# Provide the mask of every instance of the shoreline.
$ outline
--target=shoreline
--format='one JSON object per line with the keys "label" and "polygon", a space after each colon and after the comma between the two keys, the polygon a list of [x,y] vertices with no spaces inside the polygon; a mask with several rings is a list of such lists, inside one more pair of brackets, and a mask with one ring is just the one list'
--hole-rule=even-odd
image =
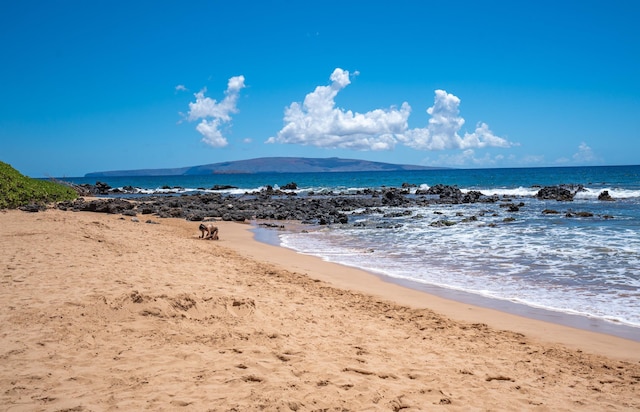
{"label": "shoreline", "polygon": [[640,343],[640,328],[596,318],[535,307],[520,303],[486,297],[468,292],[420,283],[415,281],[395,278],[356,267],[328,261],[316,255],[303,253],[283,246],[279,243],[277,229],[260,227],[253,224],[252,232],[256,241],[293,252],[297,254],[318,258],[324,263],[347,267],[367,273],[385,282],[464,305],[469,305],[498,311],[503,313],[595,333],[609,335],[638,342]]}
{"label": "shoreline", "polygon": [[635,410],[640,408],[640,343],[609,335],[585,331],[453,301],[384,281],[373,274],[254,240],[251,224],[219,221],[219,241],[200,240],[197,221],[49,209],[42,212],[0,211],[0,266],[2,270],[0,294],[5,310],[0,313],[0,403],[8,410],[206,410],[212,407],[222,410],[419,410],[445,408],[452,410]]}
{"label": "shoreline", "polygon": [[[495,305],[496,300],[477,296],[467,296],[471,299],[457,299],[450,295],[463,292],[436,290],[425,285],[421,288],[399,280],[366,271],[362,269],[324,260],[317,256],[301,253],[274,243],[267,238],[255,235],[257,231],[268,231],[274,229],[260,228],[252,224],[246,224],[244,228],[249,235],[249,239],[238,242],[235,247],[252,257],[288,268],[303,271],[307,275],[330,283],[338,287],[370,294],[415,308],[427,308],[458,321],[483,323],[495,328],[522,333],[538,340],[561,344],[619,359],[631,361],[640,361],[640,336],[633,340],[630,335],[640,333],[638,329],[621,325],[609,324],[605,321],[534,308],[505,301],[503,306]],[[628,342],[633,347],[628,350],[622,349]],[[515,306],[520,306],[520,311],[510,312]],[[270,236],[278,236],[275,232]]]}

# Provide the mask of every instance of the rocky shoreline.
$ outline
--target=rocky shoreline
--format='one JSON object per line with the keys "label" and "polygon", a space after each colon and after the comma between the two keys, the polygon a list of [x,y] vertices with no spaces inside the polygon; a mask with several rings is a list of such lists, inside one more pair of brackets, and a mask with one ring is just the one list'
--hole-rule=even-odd
{"label": "rocky shoreline", "polygon": [[[348,224],[350,214],[376,212],[380,209],[390,207],[397,209],[394,213],[411,213],[408,208],[434,205],[484,203],[498,204],[509,215],[503,220],[507,222],[515,220],[514,216],[528,201],[543,200],[555,200],[562,203],[571,202],[576,194],[585,189],[580,185],[559,185],[540,188],[535,197],[488,196],[478,191],[463,192],[455,186],[437,184],[426,190],[416,189],[416,185],[405,183],[396,188],[366,189],[356,193],[312,192],[299,195],[294,191],[298,186],[292,182],[280,189],[268,187],[261,190],[237,195],[214,193],[133,196],[137,188],[126,188],[129,192],[115,191],[99,182],[95,186],[83,185],[83,189],[89,196],[100,195],[105,197],[87,200],[84,196],[73,201],[60,202],[55,206],[59,209],[69,211],[87,211],[131,216],[144,215],[162,218],[183,218],[190,221],[221,220],[241,222],[251,220],[299,221],[306,224],[324,225],[333,224]],[[588,212],[562,211],[551,209],[544,209],[543,214],[557,214],[564,213],[566,217],[593,217]],[[602,201],[614,201],[605,190],[598,198]],[[37,211],[41,208],[34,205],[22,209],[28,211]],[[477,220],[476,215],[467,219]],[[600,216],[607,219],[613,216]]]}

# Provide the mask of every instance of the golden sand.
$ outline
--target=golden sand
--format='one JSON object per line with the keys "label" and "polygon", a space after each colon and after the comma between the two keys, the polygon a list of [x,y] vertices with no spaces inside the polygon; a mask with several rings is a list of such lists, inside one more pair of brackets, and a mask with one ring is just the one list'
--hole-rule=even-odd
{"label": "golden sand", "polygon": [[151,217],[159,225],[133,221],[130,217],[51,210],[33,214],[17,211],[0,212],[1,323],[0,330],[0,411],[107,411],[114,410],[245,411],[317,411],[530,410],[535,411],[640,410],[640,342],[569,328],[449,301],[382,281],[373,275],[254,241],[247,225],[219,221],[220,241],[199,240],[198,223]]}

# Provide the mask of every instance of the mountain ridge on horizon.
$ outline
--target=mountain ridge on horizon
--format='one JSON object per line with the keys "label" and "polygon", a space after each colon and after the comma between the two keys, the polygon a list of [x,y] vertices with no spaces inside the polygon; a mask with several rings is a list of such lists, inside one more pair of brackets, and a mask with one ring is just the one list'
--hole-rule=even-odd
{"label": "mountain ridge on horizon", "polygon": [[175,168],[142,169],[93,172],[85,174],[85,177],[111,177],[134,176],[166,176],[224,174],[289,173],[336,172],[385,171],[420,170],[432,170],[445,168],[413,165],[403,165],[388,163],[354,159],[344,159],[335,157],[327,158],[283,157],[264,157],[250,159],[215,163],[203,165]]}

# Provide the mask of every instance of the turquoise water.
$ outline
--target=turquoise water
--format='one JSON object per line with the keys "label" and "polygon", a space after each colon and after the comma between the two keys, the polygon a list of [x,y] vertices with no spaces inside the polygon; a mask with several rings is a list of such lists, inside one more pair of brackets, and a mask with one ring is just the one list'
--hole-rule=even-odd
{"label": "turquoise water", "polygon": [[[111,178],[99,179],[113,187],[132,186],[141,188],[141,196],[165,186],[172,186],[171,192],[184,193],[219,185],[230,185],[238,188],[224,191],[229,194],[239,194],[269,185],[275,188],[296,181],[300,196],[310,191],[354,192],[366,188],[399,187],[406,182],[425,189],[436,184],[457,185],[462,191],[479,190],[487,195],[495,194],[511,197],[525,203],[518,213],[509,213],[497,203],[491,204],[437,205],[399,209],[387,208],[376,212],[358,211],[350,215],[348,224],[324,227],[304,233],[278,232],[278,241],[284,246],[334,262],[361,268],[398,281],[426,287],[434,287],[499,302],[503,302],[630,327],[632,338],[640,339],[640,166],[604,167],[444,170],[389,172],[276,174]],[[573,202],[541,201],[533,197],[542,185],[582,184],[586,190],[577,194]],[[616,201],[603,203],[596,198],[605,189]],[[438,227],[431,224],[443,220],[455,222],[454,226]],[[95,183],[95,179],[77,178],[74,183]],[[575,212],[590,212],[592,217],[576,217]],[[546,209],[554,209],[560,213],[552,215],[541,213]]]}

